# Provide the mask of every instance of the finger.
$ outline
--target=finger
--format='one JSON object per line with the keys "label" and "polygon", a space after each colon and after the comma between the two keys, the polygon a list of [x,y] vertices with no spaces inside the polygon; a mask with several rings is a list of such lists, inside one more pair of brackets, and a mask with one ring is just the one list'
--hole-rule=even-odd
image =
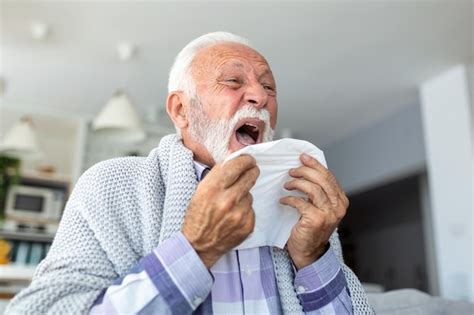
{"label": "finger", "polygon": [[248,229],[249,232],[253,232],[255,225],[255,221],[256,219],[254,210],[251,208],[250,207],[250,211],[247,217],[247,219],[245,223],[245,228]]}
{"label": "finger", "polygon": [[349,207],[350,203],[350,201],[346,194],[342,191],[341,196],[342,201],[345,208],[347,209]]}
{"label": "finger", "polygon": [[251,208],[253,201],[253,197],[251,193],[249,191],[248,193],[241,197],[241,199],[239,201],[239,205],[244,208]]}
{"label": "finger", "polygon": [[328,208],[328,204],[329,200],[326,194],[322,188],[318,185],[304,179],[294,179],[284,184],[284,188],[291,190],[298,190],[306,194],[310,199],[313,205],[321,209]]}
{"label": "finger", "polygon": [[334,213],[336,217],[338,220],[342,220],[345,216],[347,212],[347,207],[343,206],[340,206],[335,208]]}
{"label": "finger", "polygon": [[238,201],[239,200],[244,197],[248,194],[250,190],[255,184],[260,172],[259,168],[255,165],[254,167],[244,172],[239,178],[232,186],[228,188],[231,192],[236,193],[237,197]]}
{"label": "finger", "polygon": [[236,207],[232,210],[235,211],[242,212],[246,218],[248,217],[255,216],[254,209],[253,211],[252,205],[253,199],[252,194],[248,193],[237,203]]}
{"label": "finger", "polygon": [[307,215],[316,210],[316,209],[311,203],[307,202],[304,198],[300,197],[291,196],[287,196],[280,199],[280,203],[284,205],[287,205],[296,209],[300,212],[301,215]]}
{"label": "finger", "polygon": [[242,155],[223,163],[219,165],[219,180],[221,183],[226,188],[230,186],[235,183],[244,172],[256,166],[256,160],[252,156],[248,155]]}
{"label": "finger", "polygon": [[316,159],[309,155],[309,154],[304,153],[302,154],[301,154],[300,158],[303,164],[315,169],[319,170],[323,172],[325,172],[329,170]]}
{"label": "finger", "polygon": [[328,197],[332,205],[337,205],[340,195],[340,191],[339,187],[335,182],[332,175],[326,175],[330,172],[324,173],[311,167],[302,165],[303,166],[290,170],[289,173],[292,177],[299,178],[303,178],[309,181],[322,187]]}
{"label": "finger", "polygon": [[[335,177],[329,170],[329,169],[322,164],[316,159],[307,154],[302,154],[301,159],[304,165],[311,167],[311,168],[319,170],[327,179],[330,183],[332,183],[338,192],[339,198],[343,200],[344,202],[345,198],[344,197],[345,195],[342,188]],[[335,199],[331,201],[335,204],[338,200],[339,199]]]}
{"label": "finger", "polygon": [[321,229],[323,225],[327,223],[328,218],[327,213],[325,213],[311,204],[305,201],[303,198],[291,196],[288,196],[280,199],[280,203],[290,206],[298,210],[301,215],[301,217],[298,223],[301,227],[310,228],[314,231],[315,230],[323,231]]}
{"label": "finger", "polygon": [[307,154],[302,154],[301,159],[302,160],[303,164],[311,168],[319,170],[322,174],[326,176],[327,179],[331,182],[337,187],[338,187],[338,190],[342,191],[342,189],[334,175],[329,171],[329,169],[322,164],[316,159],[312,157]]}

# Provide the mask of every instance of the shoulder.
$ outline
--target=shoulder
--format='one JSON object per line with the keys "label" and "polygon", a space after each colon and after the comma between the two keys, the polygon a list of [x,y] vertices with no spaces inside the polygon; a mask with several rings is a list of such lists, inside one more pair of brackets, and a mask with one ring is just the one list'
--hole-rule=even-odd
{"label": "shoulder", "polygon": [[120,183],[116,181],[122,179],[127,179],[129,180],[138,177],[142,177],[152,173],[159,172],[159,161],[157,153],[156,155],[157,149],[153,149],[147,157],[122,157],[105,160],[97,163],[84,172],[78,181],[78,184],[84,184],[84,182],[96,184],[113,182],[114,183]]}
{"label": "shoulder", "polygon": [[137,196],[136,192],[143,190],[146,186],[161,185],[161,174],[158,156],[154,148],[147,157],[128,157],[114,158],[97,163],[84,172],[77,182],[72,193],[71,197],[79,196],[83,199],[93,200],[97,201],[118,203]]}
{"label": "shoulder", "polygon": [[137,175],[143,167],[145,157],[123,157],[121,158],[115,158],[99,162],[85,171],[77,182],[77,186],[81,186],[96,187],[108,183],[113,183],[118,184],[121,179],[131,179],[137,176]]}

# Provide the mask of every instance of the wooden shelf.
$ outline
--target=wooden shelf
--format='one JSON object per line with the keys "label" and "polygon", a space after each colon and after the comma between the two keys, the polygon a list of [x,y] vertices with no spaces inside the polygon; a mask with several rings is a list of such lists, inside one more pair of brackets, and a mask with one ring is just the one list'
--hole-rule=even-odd
{"label": "wooden shelf", "polygon": [[29,282],[32,280],[36,267],[37,266],[18,265],[12,264],[7,265],[0,265],[0,282]]}
{"label": "wooden shelf", "polygon": [[48,243],[52,242],[54,238],[53,234],[40,233],[28,232],[14,232],[2,230],[0,230],[0,237],[4,239],[14,240],[25,241],[44,242]]}
{"label": "wooden shelf", "polygon": [[71,181],[71,176],[67,174],[58,173],[54,172],[51,173],[43,172],[36,170],[22,170],[21,174],[21,178],[22,177],[30,179],[34,179],[40,181],[56,182],[64,184],[64,183],[69,184]]}

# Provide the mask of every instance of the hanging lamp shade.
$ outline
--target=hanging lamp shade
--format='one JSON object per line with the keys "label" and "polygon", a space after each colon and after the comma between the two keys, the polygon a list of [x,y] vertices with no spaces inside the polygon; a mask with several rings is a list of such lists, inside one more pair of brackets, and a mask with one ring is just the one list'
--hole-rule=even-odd
{"label": "hanging lamp shade", "polygon": [[0,145],[0,152],[3,154],[19,158],[19,159],[30,160],[40,159],[43,155],[38,145],[36,131],[31,117],[27,116],[23,116],[18,123],[11,128],[6,134]]}
{"label": "hanging lamp shade", "polygon": [[92,126],[93,130],[102,137],[112,141],[123,142],[138,142],[144,140],[146,136],[139,117],[129,97],[122,91],[118,91],[106,104],[98,114],[94,120]]}

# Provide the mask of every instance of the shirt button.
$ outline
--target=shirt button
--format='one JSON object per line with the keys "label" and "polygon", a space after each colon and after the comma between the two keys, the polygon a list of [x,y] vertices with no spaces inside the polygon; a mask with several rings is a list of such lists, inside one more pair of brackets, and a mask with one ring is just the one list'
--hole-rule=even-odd
{"label": "shirt button", "polygon": [[251,276],[252,272],[252,271],[248,265],[246,269],[245,270],[245,274],[246,272],[247,276]]}
{"label": "shirt button", "polygon": [[305,293],[306,289],[302,286],[298,286],[297,291],[297,292],[301,294],[301,293]]}
{"label": "shirt button", "polygon": [[203,301],[202,298],[198,297],[195,297],[194,301],[193,301],[195,306],[199,306]]}

